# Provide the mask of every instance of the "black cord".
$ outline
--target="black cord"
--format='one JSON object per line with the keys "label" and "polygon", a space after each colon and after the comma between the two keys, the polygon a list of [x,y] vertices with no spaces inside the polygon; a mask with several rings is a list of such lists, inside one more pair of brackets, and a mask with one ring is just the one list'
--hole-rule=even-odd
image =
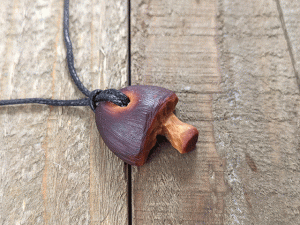
{"label": "black cord", "polygon": [[72,45],[69,34],[69,0],[65,0],[64,6],[64,10],[63,29],[65,43],[67,50],[67,54],[66,54],[69,71],[70,74],[73,80],[78,88],[84,95],[88,96],[90,95],[90,91],[83,85],[78,76],[75,69],[74,64],[74,60],[72,48]]}
{"label": "black cord", "polygon": [[6,100],[2,100],[0,101],[0,105],[7,105],[24,104],[33,103],[50,105],[55,106],[88,106],[89,104],[89,98],[80,99],[76,100],[55,100],[51,99],[35,98],[27,98],[25,99],[18,99]]}
{"label": "black cord", "polygon": [[90,106],[94,112],[97,106],[100,101],[109,101],[113,103],[122,107],[127,106],[130,101],[128,97],[124,94],[118,90],[113,89],[101,90],[97,89],[91,92],[83,85],[78,76],[75,69],[74,64],[74,58],[72,49],[72,45],[69,34],[69,0],[65,0],[64,5],[64,13],[63,26],[64,24],[63,30],[66,48],[67,48],[67,61],[70,74],[73,80],[78,88],[82,93],[88,97],[88,98],[73,100],[58,100],[38,98],[15,99],[9,100],[0,100],[0,106],[3,105],[28,104],[33,103],[50,105],[57,106]]}

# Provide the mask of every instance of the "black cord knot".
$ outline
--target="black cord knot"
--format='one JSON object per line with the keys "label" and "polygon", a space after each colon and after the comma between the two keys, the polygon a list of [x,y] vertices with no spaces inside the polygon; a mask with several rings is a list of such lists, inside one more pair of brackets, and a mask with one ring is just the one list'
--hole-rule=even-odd
{"label": "black cord knot", "polygon": [[118,90],[114,89],[110,89],[102,90],[97,89],[91,92],[90,91],[89,99],[90,103],[89,104],[92,110],[95,111],[96,107],[97,107],[99,102],[102,101],[109,101],[119,106],[123,107],[127,106],[130,101],[128,97],[125,94]]}

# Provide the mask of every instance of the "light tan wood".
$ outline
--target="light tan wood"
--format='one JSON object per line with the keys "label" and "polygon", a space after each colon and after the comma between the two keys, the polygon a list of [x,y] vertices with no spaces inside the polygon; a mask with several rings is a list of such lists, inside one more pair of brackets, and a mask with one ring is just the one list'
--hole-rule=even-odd
{"label": "light tan wood", "polygon": [[179,98],[176,114],[180,120],[196,127],[199,131],[199,139],[196,150],[186,154],[180,154],[165,140],[160,140],[149,160],[143,167],[133,168],[133,197],[133,225],[147,224],[223,224],[224,204],[223,200],[226,189],[223,176],[223,169],[225,165],[218,155],[214,144],[212,106],[212,95],[220,90],[219,86],[220,78],[217,61],[216,29],[216,16],[217,10],[215,1],[207,0],[194,0],[182,1],[170,0],[166,1],[154,0],[133,0],[132,5],[132,24],[131,28],[132,56],[132,84],[148,84],[162,86],[175,91]]}
{"label": "light tan wood", "polygon": [[195,148],[195,144],[196,144],[199,133],[195,127],[186,123],[184,123],[177,118],[174,114],[175,113],[171,113],[163,123],[162,128],[163,133],[170,142],[173,147],[181,153],[185,153],[189,152]]}
{"label": "light tan wood", "polygon": [[[1,146],[0,161],[1,171],[0,187],[1,199],[0,224],[127,224],[127,183],[124,163],[116,157],[104,146],[95,125],[93,112],[87,107],[54,107],[34,105],[0,107],[0,122],[1,126],[0,139]],[[65,48],[62,34],[63,0],[44,1],[40,0],[10,1],[1,1],[0,14],[0,99],[35,97],[59,99],[75,99],[83,97],[70,78],[67,70]],[[120,0],[109,1],[73,0],[70,3],[70,31],[77,71],[84,84],[91,90],[96,88],[125,87],[127,80],[127,3]]]}
{"label": "light tan wood", "polygon": [[[220,0],[218,5],[219,33],[220,64],[222,73],[222,94],[215,96],[213,104],[214,108],[216,145],[218,153],[227,160],[225,176],[230,190],[225,199],[225,224],[286,224],[293,225],[299,224],[300,218],[299,210],[300,206],[299,195],[300,191],[299,130],[300,126],[299,119],[300,107],[299,88],[297,84],[297,71],[294,71],[293,62],[289,50],[290,42],[286,37],[284,29],[288,27],[288,33],[290,37],[294,36],[294,51],[299,47],[299,16],[298,12],[299,1],[281,1],[263,0],[259,1],[247,0],[243,1],[235,0],[226,1]],[[285,24],[281,17],[281,12],[283,10],[284,20],[290,22]]]}

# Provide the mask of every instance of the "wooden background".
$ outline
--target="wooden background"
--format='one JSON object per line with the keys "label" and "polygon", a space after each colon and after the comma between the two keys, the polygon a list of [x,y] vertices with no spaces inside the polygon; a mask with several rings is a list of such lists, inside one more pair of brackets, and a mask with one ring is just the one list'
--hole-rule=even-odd
{"label": "wooden background", "polygon": [[[38,105],[29,105],[0,107],[0,175],[0,224],[100,224],[115,225],[132,224],[136,225],[197,224],[300,224],[300,77],[300,0],[189,0],[181,1],[141,0],[121,1],[70,0],[70,31],[73,44],[77,71],[84,84],[91,90],[98,88],[120,88],[130,84],[146,84],[162,86],[175,91],[180,99],[175,113],[183,121],[195,125],[199,130],[199,141],[195,151],[181,156],[163,137],[159,140],[147,164],[141,167],[129,167],[107,149],[96,129],[93,112],[87,107],[54,107]],[[83,96],[73,83],[68,73],[62,31],[63,0],[2,0],[0,10],[0,99],[39,97],[58,99],[77,99]]]}

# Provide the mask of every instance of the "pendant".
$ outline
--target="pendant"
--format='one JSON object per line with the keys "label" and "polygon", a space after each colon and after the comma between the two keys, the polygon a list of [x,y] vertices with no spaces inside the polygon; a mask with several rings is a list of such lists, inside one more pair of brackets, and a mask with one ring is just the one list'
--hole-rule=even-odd
{"label": "pendant", "polygon": [[139,166],[143,165],[146,161],[150,151],[155,146],[157,135],[163,135],[169,140],[173,147],[181,153],[186,153],[194,149],[198,139],[198,131],[194,126],[181,122],[174,114],[175,107],[178,101],[178,98],[175,93],[167,89],[155,86],[138,85],[136,86],[129,86],[120,90],[123,93],[129,97],[130,101],[128,105],[124,107],[118,106],[110,102],[100,102],[95,111],[95,115],[97,127],[105,143],[111,151],[128,164]]}

